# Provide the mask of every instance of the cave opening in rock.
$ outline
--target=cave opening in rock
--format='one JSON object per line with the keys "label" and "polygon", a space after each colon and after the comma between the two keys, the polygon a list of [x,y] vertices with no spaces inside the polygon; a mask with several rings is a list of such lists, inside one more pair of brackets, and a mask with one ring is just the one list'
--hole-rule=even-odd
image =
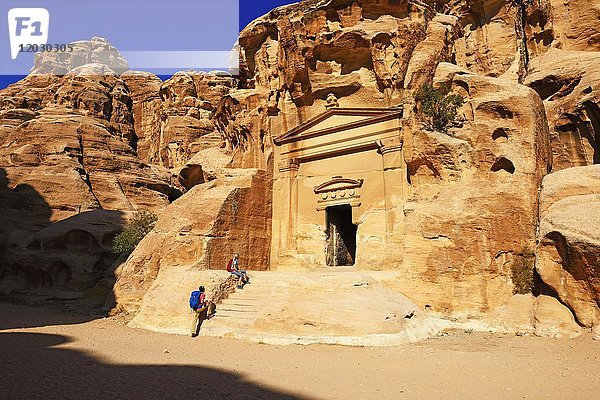
{"label": "cave opening in rock", "polygon": [[499,128],[495,129],[492,135],[492,139],[495,141],[496,141],[502,138],[507,139],[508,139],[508,137],[507,130],[503,128]]}
{"label": "cave opening in rock", "polygon": [[356,250],[356,241],[357,225],[353,224],[352,219],[352,207],[349,205],[340,205],[326,208],[326,219],[327,227],[326,232],[327,236],[326,249],[326,262],[328,266],[351,266],[355,264]]}
{"label": "cave opening in rock", "polygon": [[515,170],[515,166],[514,165],[511,161],[504,157],[502,157],[499,159],[492,165],[491,170],[493,172],[497,172],[503,170],[511,174],[514,174]]}
{"label": "cave opening in rock", "polygon": [[168,193],[168,199],[169,203],[172,203],[178,199],[183,195],[183,192],[181,190],[174,188]]}

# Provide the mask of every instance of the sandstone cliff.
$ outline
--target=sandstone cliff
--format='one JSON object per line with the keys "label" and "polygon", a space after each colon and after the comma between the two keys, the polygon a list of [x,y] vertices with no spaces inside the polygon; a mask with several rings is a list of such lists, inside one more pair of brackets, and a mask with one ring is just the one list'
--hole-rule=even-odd
{"label": "sandstone cliff", "polygon": [[[2,91],[0,166],[2,173],[2,214],[1,218],[3,273],[15,278],[18,283],[5,289],[47,287],[82,290],[94,285],[114,260],[110,247],[112,239],[122,228],[126,212],[141,209],[160,211],[180,193],[171,183],[170,173],[162,168],[146,164],[139,159],[134,149],[135,135],[133,127],[129,92],[122,79],[104,65],[89,64],[74,69],[64,76],[32,75]],[[87,273],[90,277],[81,281],[70,277]]]}
{"label": "sandstone cliff", "polygon": [[40,288],[83,291],[107,279],[105,290],[111,290],[112,270],[116,256],[111,253],[112,238],[121,231],[131,211],[148,210],[160,213],[169,204],[195,185],[213,178],[209,164],[205,166],[206,173],[198,176],[197,165],[187,163],[200,150],[223,147],[223,142],[210,118],[213,107],[232,86],[233,79],[226,75],[199,73],[180,73],[164,83],[151,73],[128,71],[126,62],[105,39],[75,42],[75,51],[67,57],[58,57],[52,53],[38,54],[31,75],[1,92],[0,131],[1,211],[0,230],[2,234],[0,245],[2,292]]}
{"label": "sandstone cliff", "polygon": [[597,4],[589,6],[581,1],[456,1],[435,0],[415,1],[344,1],[322,0],[281,7],[254,21],[241,32],[239,42],[241,48],[240,89],[227,95],[220,107],[221,120],[230,145],[241,149],[237,156],[238,166],[264,166],[269,153],[269,135],[286,131],[320,112],[329,93],[335,93],[341,106],[389,106],[411,101],[410,93],[422,82],[432,77],[438,63],[447,61],[480,75],[523,81],[532,60],[552,49],[588,51],[591,57],[600,49],[599,8]]}
{"label": "sandstone cliff", "polygon": [[[240,77],[184,71],[164,82],[150,73],[129,71],[117,54],[111,71],[95,49],[112,49],[99,38],[78,46],[78,56],[67,60],[37,58],[34,73],[57,71],[64,76],[32,75],[2,92],[0,167],[5,171],[0,183],[5,252],[4,276],[52,276],[70,283],[74,268],[69,258],[75,249],[85,248],[77,271],[100,261],[84,258],[97,251],[104,272],[112,259],[107,253],[111,235],[118,231],[125,215],[110,214],[149,208],[162,213],[158,225],[117,272],[116,296],[119,309],[138,310],[149,288],[155,294],[182,277],[209,268],[221,268],[229,252],[244,252],[250,267],[269,269],[270,209],[274,138],[323,112],[333,92],[340,107],[403,107],[403,150],[408,188],[405,198],[394,199],[394,221],[404,232],[397,245],[386,250],[386,261],[370,268],[400,271],[385,284],[406,295],[418,305],[444,313],[465,312],[476,316],[510,304],[515,285],[512,279],[514,268],[537,269],[535,294],[554,296],[573,311],[581,326],[598,326],[597,236],[584,216],[594,213],[592,184],[573,185],[571,181],[589,175],[585,182],[593,182],[593,164],[600,162],[599,60],[600,54],[600,4],[578,0],[312,0],[276,9],[251,23],[240,34]],[[414,92],[427,81],[448,85],[466,100],[457,123],[446,133],[429,131],[423,128],[415,109]],[[156,310],[156,295],[146,299],[145,319],[157,321],[149,310]],[[99,228],[86,221],[91,212],[103,221]],[[39,268],[36,261],[23,261],[35,253],[47,266]],[[541,309],[556,302],[542,298],[534,303]],[[589,166],[585,174],[569,169]]]}
{"label": "sandstone cliff", "polygon": [[600,205],[600,191],[599,187],[600,169],[597,165],[567,169],[551,174],[544,179],[541,193],[540,206],[541,218],[537,251],[536,270],[540,278],[548,287],[553,292],[574,311],[579,321],[586,326],[593,326],[597,332],[600,328],[600,235],[598,229],[598,209]]}
{"label": "sandstone cliff", "polygon": [[[506,301],[511,294],[511,270],[518,265],[533,265],[537,219],[537,192],[543,176],[553,170],[594,163],[598,147],[596,68],[598,54],[599,8],[578,2],[440,1],[311,1],[277,9],[250,24],[240,35],[241,57],[240,87],[224,98],[216,114],[230,147],[237,149],[234,159],[237,166],[264,167],[272,153],[269,135],[276,136],[322,112],[329,93],[334,93],[341,107],[404,106],[406,119],[411,122],[413,94],[420,84],[435,77],[437,83],[451,83],[454,90],[465,97],[462,127],[452,130],[450,136],[425,132],[413,118],[407,161],[412,190],[404,209],[408,230],[404,246],[395,259],[415,266],[413,273],[396,286],[419,303],[435,302],[434,309],[487,311]],[[520,83],[534,88],[543,102]]]}

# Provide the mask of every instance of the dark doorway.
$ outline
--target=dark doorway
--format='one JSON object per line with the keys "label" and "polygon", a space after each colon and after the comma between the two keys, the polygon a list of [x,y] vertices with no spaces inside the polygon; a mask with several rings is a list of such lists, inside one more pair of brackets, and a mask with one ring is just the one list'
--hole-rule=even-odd
{"label": "dark doorway", "polygon": [[326,207],[327,238],[326,253],[326,262],[328,266],[351,266],[355,264],[356,248],[356,240],[357,226],[352,223],[352,207],[348,205]]}

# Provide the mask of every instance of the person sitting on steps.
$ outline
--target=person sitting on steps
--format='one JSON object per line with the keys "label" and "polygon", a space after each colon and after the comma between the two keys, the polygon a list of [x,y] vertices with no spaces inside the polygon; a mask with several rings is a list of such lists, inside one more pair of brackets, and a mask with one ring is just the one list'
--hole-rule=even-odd
{"label": "person sitting on steps", "polygon": [[233,258],[228,262],[227,267],[227,271],[239,278],[237,288],[242,289],[244,284],[249,283],[249,277],[246,271],[239,269],[239,255],[235,254]]}

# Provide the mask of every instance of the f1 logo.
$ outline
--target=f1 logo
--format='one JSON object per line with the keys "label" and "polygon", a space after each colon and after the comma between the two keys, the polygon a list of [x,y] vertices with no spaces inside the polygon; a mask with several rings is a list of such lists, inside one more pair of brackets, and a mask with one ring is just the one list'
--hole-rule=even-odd
{"label": "f1 logo", "polygon": [[9,10],[8,15],[8,22],[10,38],[11,52],[12,60],[16,59],[23,46],[32,45],[41,45],[47,43],[49,26],[49,13],[47,9],[43,8],[14,8]]}

